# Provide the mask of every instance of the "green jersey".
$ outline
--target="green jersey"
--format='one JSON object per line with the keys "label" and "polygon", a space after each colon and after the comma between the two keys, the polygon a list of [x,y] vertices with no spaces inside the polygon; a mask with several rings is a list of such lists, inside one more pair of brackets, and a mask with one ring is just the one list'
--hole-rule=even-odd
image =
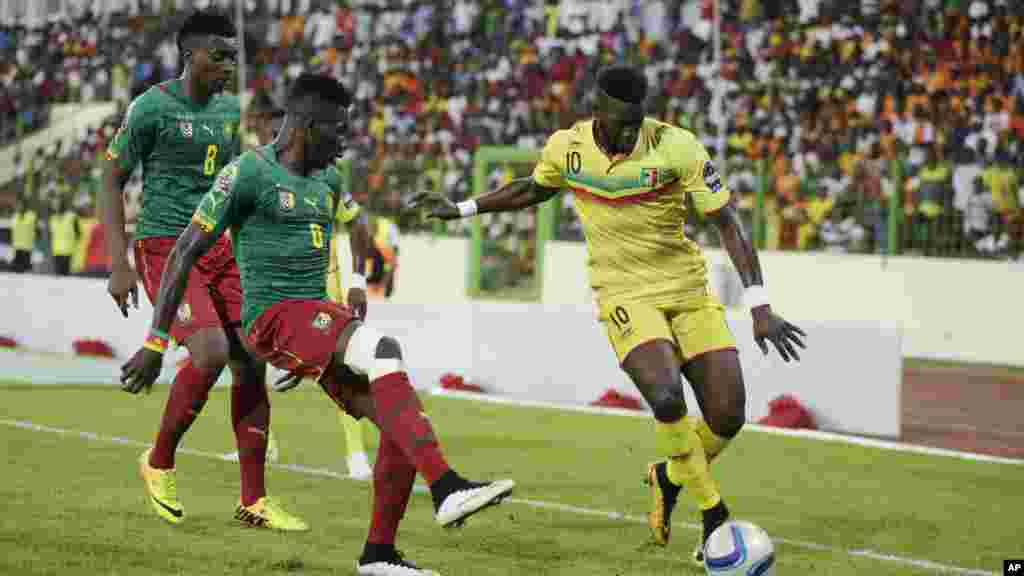
{"label": "green jersey", "polygon": [[347,191],[342,193],[339,174],[333,166],[306,177],[295,174],[278,163],[273,145],[268,145],[244,153],[220,172],[215,182],[199,204],[192,220],[205,231],[218,235],[230,228],[244,296],[243,322],[247,330],[266,309],[283,300],[327,300],[326,282],[334,220],[348,222],[358,213],[358,206]]}
{"label": "green jersey", "polygon": [[233,95],[216,95],[204,106],[197,105],[182,93],[180,80],[172,80],[152,87],[135,99],[128,108],[121,126],[108,148],[106,157],[127,174],[141,164],[143,171],[142,208],[136,238],[169,236],[176,237],[184,230],[204,194],[210,187],[216,175],[230,160],[238,155],[240,143],[238,132],[240,109],[238,98]]}

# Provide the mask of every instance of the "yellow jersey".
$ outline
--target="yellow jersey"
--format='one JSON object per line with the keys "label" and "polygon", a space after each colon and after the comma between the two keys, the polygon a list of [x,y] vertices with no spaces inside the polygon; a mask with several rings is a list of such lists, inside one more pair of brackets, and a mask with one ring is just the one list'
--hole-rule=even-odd
{"label": "yellow jersey", "polygon": [[36,240],[37,226],[37,213],[32,210],[27,210],[19,213],[15,213],[12,220],[12,243],[15,250],[26,251],[32,251]]}
{"label": "yellow jersey", "polygon": [[686,194],[690,195],[697,210],[704,214],[713,213],[729,203],[730,193],[704,147],[690,131],[645,117],[634,150],[628,155],[610,157],[595,140],[593,120],[580,121],[569,129],[555,132],[548,140],[533,173],[533,180],[543,187],[570,189],[583,227],[588,250],[591,285],[599,301],[613,297],[659,305],[683,301],[707,295],[707,266],[703,252],[696,243],[685,237],[683,229],[687,211]]}
{"label": "yellow jersey", "polygon": [[[328,274],[326,279],[328,296],[332,302],[344,302],[338,256],[338,236],[336,232],[330,242]],[[361,208],[349,193],[344,193],[340,199],[335,214],[336,224],[347,224],[357,217]],[[347,190],[348,183],[341,181],[339,160],[336,164],[341,190]],[[339,230],[340,226],[335,226],[335,231]]]}
{"label": "yellow jersey", "polygon": [[49,225],[51,245],[51,251],[54,256],[69,256],[73,255],[76,245],[76,226],[77,216],[74,212],[68,211],[59,213],[49,216]]}
{"label": "yellow jersey", "polygon": [[1014,211],[1018,208],[1015,193],[1017,189],[1017,178],[1012,169],[1002,166],[992,166],[983,170],[981,177],[991,194],[995,210],[1000,214]]}

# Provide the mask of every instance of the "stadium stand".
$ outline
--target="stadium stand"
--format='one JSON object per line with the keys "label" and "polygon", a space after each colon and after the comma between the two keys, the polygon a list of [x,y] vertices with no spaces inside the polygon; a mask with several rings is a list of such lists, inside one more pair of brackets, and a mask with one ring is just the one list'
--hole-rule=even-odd
{"label": "stadium stand", "polygon": [[[426,189],[443,190],[457,201],[469,195],[472,153],[477,146],[499,144],[539,149],[548,134],[586,115],[596,68],[616,61],[642,65],[657,90],[651,99],[651,115],[692,128],[714,150],[718,117],[711,112],[713,82],[723,81],[727,178],[762,248],[1019,259],[1024,233],[1024,145],[1024,3],[1001,0],[722,1],[722,68],[713,63],[711,2],[654,0],[455,0],[451,2],[404,0],[250,0],[246,3],[247,89],[282,98],[288,80],[311,68],[358,80],[353,189],[358,197],[384,210],[401,204],[393,198]],[[51,0],[44,18],[19,17],[11,2],[2,3],[0,34],[0,139],[8,146],[24,133],[44,126],[52,104],[114,99],[122,109],[132,96],[179,71],[173,39],[165,33],[186,8],[231,4],[217,0]],[[76,194],[75,206],[88,213],[96,190],[95,159],[119,120],[115,117],[101,125],[84,127],[80,139],[20,153],[19,178],[0,190],[0,210],[13,206],[15,194],[47,197],[45,190]],[[533,218],[487,221],[491,236],[532,238]],[[581,232],[569,200],[564,198],[555,238],[579,241]],[[718,239],[694,219],[687,230],[712,246]],[[494,180],[523,172],[521,166],[494,166]],[[447,234],[466,234],[464,222],[449,224]],[[404,231],[424,225],[399,217]]]}

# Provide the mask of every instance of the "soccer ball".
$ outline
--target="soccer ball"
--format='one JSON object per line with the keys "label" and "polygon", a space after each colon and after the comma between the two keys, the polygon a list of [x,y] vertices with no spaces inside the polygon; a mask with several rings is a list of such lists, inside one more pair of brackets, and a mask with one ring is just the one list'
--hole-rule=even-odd
{"label": "soccer ball", "polygon": [[706,573],[711,576],[770,576],[774,562],[774,548],[771,540],[766,532],[752,523],[743,521],[729,521],[718,528],[711,534],[704,547]]}

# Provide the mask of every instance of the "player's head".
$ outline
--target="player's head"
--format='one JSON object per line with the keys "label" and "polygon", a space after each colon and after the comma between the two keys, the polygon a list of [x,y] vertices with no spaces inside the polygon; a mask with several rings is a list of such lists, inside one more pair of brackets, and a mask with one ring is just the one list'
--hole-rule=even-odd
{"label": "player's head", "polygon": [[184,21],[177,35],[177,45],[183,61],[187,63],[192,77],[213,92],[222,90],[234,74],[238,49],[237,42],[237,32],[231,19],[226,15],[217,11],[208,10],[195,12]]}
{"label": "player's head", "polygon": [[322,168],[344,153],[349,127],[349,111],[352,101],[350,93],[340,82],[329,76],[314,74],[301,74],[291,86],[287,108],[290,128],[302,130],[305,149],[304,156],[308,165],[314,168]]}
{"label": "player's head", "polygon": [[628,154],[634,147],[640,132],[640,128],[644,117],[644,104],[647,93],[647,85],[645,76],[633,68],[622,66],[603,68],[597,75],[597,93],[594,108],[594,116],[612,148],[611,152]]}

